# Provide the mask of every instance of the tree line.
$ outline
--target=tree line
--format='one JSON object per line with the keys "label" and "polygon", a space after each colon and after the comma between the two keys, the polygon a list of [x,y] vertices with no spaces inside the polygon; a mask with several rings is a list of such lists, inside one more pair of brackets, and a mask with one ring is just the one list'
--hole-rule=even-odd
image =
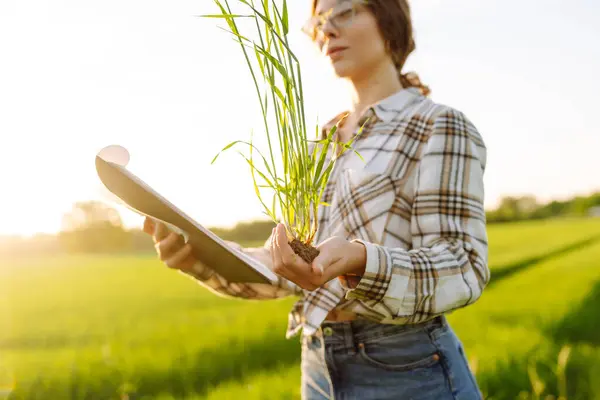
{"label": "tree line", "polygon": [[[117,211],[100,202],[91,201],[75,203],[72,210],[64,216],[63,229],[59,235],[60,244],[63,249],[72,252],[155,251],[150,236],[137,229],[129,230],[125,229]],[[544,203],[539,202],[534,196],[509,196],[502,198],[497,208],[485,212],[489,224],[564,217],[600,216],[600,192],[586,196],[577,196],[564,201],[555,200]],[[208,228],[224,240],[245,243],[266,240],[274,226],[273,222],[269,220],[256,220],[248,222],[241,222],[230,229],[216,227]]]}
{"label": "tree line", "polygon": [[[57,238],[59,246],[65,251],[69,252],[102,253],[154,251],[154,245],[150,236],[139,229],[126,229],[117,211],[106,204],[98,201],[75,202],[70,211],[63,216],[62,228]],[[267,219],[249,222],[241,222],[231,229],[215,227],[209,229],[218,236],[225,240],[237,242],[242,242],[266,240],[275,224]]]}
{"label": "tree line", "polygon": [[[37,235],[30,239],[12,237],[0,239],[0,254],[28,254],[38,252],[103,253],[136,252],[154,252],[154,244],[150,236],[138,229],[128,229],[124,226],[118,211],[100,201],[86,201],[73,204],[72,209],[63,216],[62,229],[58,235]],[[539,202],[534,196],[514,196],[504,197],[495,209],[486,211],[488,224],[566,217],[600,217],[600,191],[588,196],[577,196],[563,201],[555,200],[544,203]],[[241,243],[263,241],[268,238],[274,225],[271,220],[256,220],[248,222],[241,222],[229,229],[214,227],[208,228],[222,239]]]}
{"label": "tree line", "polygon": [[561,201],[555,200],[541,204],[534,196],[524,196],[516,197],[510,196],[502,198],[497,208],[486,212],[487,222],[492,223],[513,222],[527,220],[534,220],[563,217],[573,217],[600,216],[600,191],[587,196],[577,196],[570,199]]}

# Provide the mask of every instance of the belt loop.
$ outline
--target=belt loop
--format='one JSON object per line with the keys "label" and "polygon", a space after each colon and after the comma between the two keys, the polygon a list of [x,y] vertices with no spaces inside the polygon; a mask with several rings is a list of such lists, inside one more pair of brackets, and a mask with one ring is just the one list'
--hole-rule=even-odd
{"label": "belt loop", "polygon": [[445,328],[448,324],[444,314],[442,314],[433,318],[430,322],[426,324],[426,326],[425,330],[430,337],[432,337],[438,335],[441,330]]}
{"label": "belt loop", "polygon": [[348,352],[349,351],[354,351],[356,348],[353,326],[353,322],[349,321],[344,324],[344,344]]}
{"label": "belt loop", "polygon": [[447,319],[447,318],[445,314],[441,314],[441,318],[442,326],[444,326],[444,327],[449,325]]}

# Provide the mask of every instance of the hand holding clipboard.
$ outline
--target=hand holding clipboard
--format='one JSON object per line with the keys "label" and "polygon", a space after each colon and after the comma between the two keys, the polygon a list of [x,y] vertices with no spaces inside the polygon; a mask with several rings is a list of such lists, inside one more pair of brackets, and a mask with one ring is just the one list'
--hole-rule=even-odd
{"label": "hand holding clipboard", "polygon": [[119,146],[109,146],[96,155],[96,167],[97,173],[104,186],[127,207],[137,213],[163,223],[171,230],[184,236],[186,242],[191,244],[194,257],[203,264],[225,278],[230,282],[239,283],[274,283],[278,277],[265,265],[229,244],[194,220],[157,192],[125,167],[129,160],[129,154],[126,149]]}

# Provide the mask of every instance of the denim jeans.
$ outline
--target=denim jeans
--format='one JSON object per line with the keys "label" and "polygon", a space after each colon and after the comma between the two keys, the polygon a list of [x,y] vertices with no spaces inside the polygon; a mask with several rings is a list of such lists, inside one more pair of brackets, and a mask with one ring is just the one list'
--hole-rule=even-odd
{"label": "denim jeans", "polygon": [[483,399],[475,379],[469,368],[462,345],[447,322],[445,316],[424,323],[412,325],[389,325],[360,320],[349,322],[325,322],[316,334],[302,338],[302,379],[301,386],[302,398],[306,400],[343,399],[395,399],[460,400]]}

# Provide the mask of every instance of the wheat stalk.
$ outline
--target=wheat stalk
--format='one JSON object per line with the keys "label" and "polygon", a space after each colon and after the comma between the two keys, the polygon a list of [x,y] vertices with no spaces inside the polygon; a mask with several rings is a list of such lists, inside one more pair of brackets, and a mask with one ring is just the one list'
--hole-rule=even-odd
{"label": "wheat stalk", "polygon": [[[244,14],[233,14],[228,0],[213,0],[221,13],[200,17],[224,19],[235,41],[239,44],[250,71],[256,90],[263,118],[268,147],[268,156],[264,155],[252,142],[252,133],[249,141],[237,140],[226,145],[213,159],[212,164],[222,152],[238,144],[246,145],[249,149],[249,155],[241,154],[250,166],[255,192],[264,209],[263,213],[276,223],[283,222],[290,236],[310,246],[318,229],[318,206],[327,204],[321,201],[324,190],[336,161],[352,144],[362,132],[364,123],[356,135],[346,142],[337,141],[334,136],[343,118],[330,130],[324,139],[308,140],[300,62],[289,46],[289,20],[287,0],[260,0],[260,10],[252,0],[234,0],[248,11]],[[237,20],[241,18],[254,20],[256,40],[252,40],[240,32]],[[273,190],[271,205],[265,203],[260,189]],[[274,155],[276,143],[282,155],[282,163],[276,163]],[[264,166],[263,170],[259,168],[255,160],[255,152]],[[276,130],[269,123],[269,116],[273,116],[276,124]],[[330,149],[333,156],[326,160]],[[320,130],[316,123],[317,137]],[[352,149],[361,159],[360,154]]]}

